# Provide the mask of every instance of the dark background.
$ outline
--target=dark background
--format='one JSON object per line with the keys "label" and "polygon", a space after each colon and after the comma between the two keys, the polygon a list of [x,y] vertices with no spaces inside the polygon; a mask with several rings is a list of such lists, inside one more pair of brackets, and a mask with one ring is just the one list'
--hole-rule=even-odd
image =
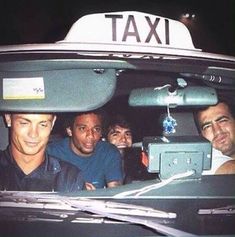
{"label": "dark background", "polygon": [[100,1],[88,0],[84,1],[78,0],[19,0],[15,1],[11,0],[0,0],[0,45],[27,43],[41,43],[54,42],[63,39],[71,26],[78,18],[86,14],[93,13],[114,11],[135,10],[162,16],[178,20],[182,14],[186,13],[195,14],[195,18],[188,26],[193,38],[195,47],[203,49],[203,51],[226,54],[235,56],[235,0],[143,0],[123,0],[117,1],[108,0]]}

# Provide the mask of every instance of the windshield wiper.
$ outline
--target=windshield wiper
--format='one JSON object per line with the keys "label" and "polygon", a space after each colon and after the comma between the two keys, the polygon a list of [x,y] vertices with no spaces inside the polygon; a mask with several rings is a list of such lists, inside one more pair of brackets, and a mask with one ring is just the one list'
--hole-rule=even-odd
{"label": "windshield wiper", "polygon": [[43,210],[44,212],[49,213],[53,214],[56,209],[57,215],[61,212],[61,214],[71,214],[76,215],[80,211],[86,212],[93,213],[109,218],[121,221],[147,226],[153,229],[162,234],[173,236],[195,236],[191,234],[159,223],[159,218],[176,218],[176,213],[166,212],[155,209],[148,207],[142,206],[123,203],[88,199],[80,197],[72,197],[60,195],[56,193],[46,193],[24,192],[0,192],[1,201],[0,203],[0,207],[14,207],[14,213],[16,210],[16,208],[33,209]]}
{"label": "windshield wiper", "polygon": [[98,200],[94,200],[85,198],[77,197],[72,197],[57,195],[59,194],[52,195],[45,193],[33,193],[29,194],[24,192],[14,193],[11,192],[11,196],[4,196],[5,201],[3,200],[1,201],[0,206],[30,208],[36,208],[51,209],[73,211],[77,211],[78,209],[81,211],[85,211],[89,208],[93,208],[97,210],[104,210],[110,213],[134,216],[156,217],[159,218],[176,218],[176,213],[162,211],[148,207],[117,202],[104,201]]}
{"label": "windshield wiper", "polygon": [[222,214],[235,214],[235,205],[230,205],[228,206],[216,208],[204,209],[200,209],[198,210],[198,214],[204,215],[208,214],[206,215]]}

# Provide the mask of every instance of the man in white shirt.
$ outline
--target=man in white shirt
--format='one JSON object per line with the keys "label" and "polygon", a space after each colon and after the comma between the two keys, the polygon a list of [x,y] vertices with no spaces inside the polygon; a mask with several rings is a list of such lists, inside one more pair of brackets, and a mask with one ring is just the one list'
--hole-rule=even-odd
{"label": "man in white shirt", "polygon": [[228,173],[223,169],[231,162],[228,161],[232,161],[232,162],[231,166],[234,162],[234,166],[235,164],[234,160],[230,157],[225,155],[224,156],[222,152],[214,148],[212,150],[212,165],[210,170],[204,170],[202,174],[205,175],[222,174]]}
{"label": "man in white shirt", "polygon": [[211,170],[203,172],[203,174],[235,174],[235,119],[233,114],[227,103],[223,102],[220,102],[214,106],[210,106],[202,110],[197,113],[197,121],[202,135],[211,142],[213,147],[212,158],[212,166]]}

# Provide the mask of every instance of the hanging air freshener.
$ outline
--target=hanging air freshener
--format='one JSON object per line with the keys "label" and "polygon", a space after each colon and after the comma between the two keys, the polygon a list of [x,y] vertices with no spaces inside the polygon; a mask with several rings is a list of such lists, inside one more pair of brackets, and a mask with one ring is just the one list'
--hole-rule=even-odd
{"label": "hanging air freshener", "polygon": [[169,134],[174,133],[176,132],[175,127],[177,126],[177,122],[176,121],[170,114],[169,105],[167,105],[167,116],[163,121],[163,127],[164,133]]}

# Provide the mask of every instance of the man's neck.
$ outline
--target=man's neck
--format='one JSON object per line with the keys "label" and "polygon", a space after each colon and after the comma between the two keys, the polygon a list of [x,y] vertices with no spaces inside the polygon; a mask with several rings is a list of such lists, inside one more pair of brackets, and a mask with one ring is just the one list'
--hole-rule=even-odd
{"label": "man's neck", "polygon": [[41,165],[45,159],[45,152],[43,151],[38,153],[34,155],[30,155],[24,154],[20,152],[12,147],[11,150],[13,158],[17,164],[26,175],[30,174],[33,171]]}
{"label": "man's neck", "polygon": [[85,158],[90,157],[93,153],[93,152],[88,154],[84,153],[83,153],[78,149],[76,147],[73,143],[71,139],[70,140],[69,145],[71,149],[74,153],[80,157],[84,157]]}
{"label": "man's neck", "polygon": [[231,159],[232,157],[235,161],[235,154],[234,152],[231,156]]}

